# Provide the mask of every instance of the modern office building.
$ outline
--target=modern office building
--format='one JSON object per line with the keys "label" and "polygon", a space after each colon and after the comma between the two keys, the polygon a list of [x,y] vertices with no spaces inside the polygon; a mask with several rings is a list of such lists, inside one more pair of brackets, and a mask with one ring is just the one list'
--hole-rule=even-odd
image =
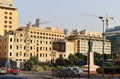
{"label": "modern office building", "polygon": [[[75,34],[73,34],[66,38],[69,39],[67,40],[74,41],[75,45],[75,49],[74,52],[77,53],[78,52],[84,54],[88,53],[88,40],[91,40],[93,44],[92,47],[92,52],[96,52],[102,54],[103,52],[103,42],[102,33],[89,31],[85,30],[81,31],[80,31],[74,35]],[[109,54],[111,54],[111,42],[109,40],[105,39],[104,49],[104,53]]]}
{"label": "modern office building", "polygon": [[105,33],[106,38],[110,40],[111,42],[111,46],[112,44],[111,49],[112,54],[120,54],[120,26],[114,26],[116,27],[108,28]]}
{"label": "modern office building", "polygon": [[0,35],[2,35],[2,37],[5,33],[6,32],[16,30],[18,26],[18,12],[16,7],[14,7],[13,0],[0,0]]}

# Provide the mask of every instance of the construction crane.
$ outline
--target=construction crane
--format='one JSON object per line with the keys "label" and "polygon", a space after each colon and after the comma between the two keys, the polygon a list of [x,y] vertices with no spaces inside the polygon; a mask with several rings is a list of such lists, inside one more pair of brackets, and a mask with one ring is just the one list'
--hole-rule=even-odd
{"label": "construction crane", "polygon": [[109,23],[110,18],[112,20],[115,18],[113,17],[109,17],[108,14],[105,16],[100,16],[87,14],[80,14],[86,16],[96,17],[100,19],[104,19],[106,22],[106,30],[107,30]]}
{"label": "construction crane", "polygon": [[38,18],[37,20],[36,18],[36,23],[34,24],[38,27],[42,24],[52,23],[50,21],[44,22],[40,22],[42,21]]}

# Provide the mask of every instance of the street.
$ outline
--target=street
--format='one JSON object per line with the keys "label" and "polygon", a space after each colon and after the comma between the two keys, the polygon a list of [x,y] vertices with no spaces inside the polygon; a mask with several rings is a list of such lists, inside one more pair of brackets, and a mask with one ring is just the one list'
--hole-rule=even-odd
{"label": "street", "polygon": [[27,78],[28,79],[47,79],[40,76],[41,75],[34,74],[20,74],[23,76]]}

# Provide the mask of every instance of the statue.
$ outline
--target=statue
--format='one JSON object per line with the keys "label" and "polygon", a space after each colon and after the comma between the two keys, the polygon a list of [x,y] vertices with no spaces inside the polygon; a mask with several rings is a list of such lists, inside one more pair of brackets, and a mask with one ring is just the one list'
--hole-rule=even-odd
{"label": "statue", "polygon": [[92,53],[92,49],[93,43],[91,39],[91,37],[88,41],[88,52],[87,61],[87,65],[84,65],[83,67],[85,72],[86,70],[88,73],[93,71],[96,72],[96,69],[100,67],[98,65],[97,67],[94,63],[94,53]]}
{"label": "statue", "polygon": [[88,44],[88,49],[90,53],[92,51],[92,47],[93,43],[91,40],[92,39],[89,39]]}

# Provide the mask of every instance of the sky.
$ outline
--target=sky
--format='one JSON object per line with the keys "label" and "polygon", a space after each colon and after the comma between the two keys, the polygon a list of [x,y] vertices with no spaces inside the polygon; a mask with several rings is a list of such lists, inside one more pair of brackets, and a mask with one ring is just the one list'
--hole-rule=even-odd
{"label": "sky", "polygon": [[119,26],[120,24],[120,0],[14,0],[14,4],[17,8],[18,6],[18,18],[19,26],[27,26],[25,25],[29,22],[33,22],[31,23],[34,24],[36,19],[39,18],[41,19],[41,22],[46,22],[50,21],[50,23],[42,24],[41,23],[41,27],[45,28],[46,27],[55,27],[63,29],[61,30],[68,29],[69,32],[70,31],[73,29],[83,30],[86,29],[90,31],[101,32],[103,31],[103,23],[98,17],[88,16],[83,15],[81,14],[86,14],[98,16],[102,16],[106,17],[107,15],[110,17],[114,17],[114,19],[112,21],[110,18],[109,23],[109,27]]}

